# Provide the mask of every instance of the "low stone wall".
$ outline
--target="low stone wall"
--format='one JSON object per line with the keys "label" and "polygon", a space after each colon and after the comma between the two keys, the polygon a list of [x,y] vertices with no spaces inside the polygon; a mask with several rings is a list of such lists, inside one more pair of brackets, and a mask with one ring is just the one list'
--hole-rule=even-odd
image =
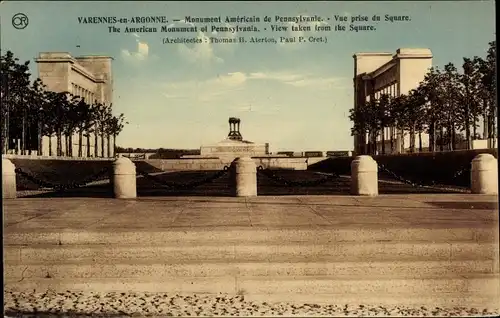
{"label": "low stone wall", "polygon": [[272,157],[255,157],[253,158],[255,161],[257,166],[261,166],[264,168],[278,169],[279,168],[284,169],[303,170],[307,170],[307,166],[308,166],[307,162],[308,158]]}
{"label": "low stone wall", "polygon": [[229,166],[231,162],[229,162],[216,158],[204,159],[192,159],[153,159],[141,160],[152,166],[163,171],[172,171],[195,170],[222,170],[225,166]]}
{"label": "low stone wall", "polygon": [[[384,155],[372,156],[376,162],[400,177],[415,182],[420,182],[425,184],[429,184],[433,182],[448,185],[452,185],[470,187],[470,170],[472,160],[479,154],[486,153],[498,158],[498,149],[479,149],[477,150],[463,150],[439,152],[434,152],[388,155]],[[323,161],[313,164],[309,163],[309,170],[322,172],[343,174],[347,175],[351,175],[351,163],[356,157],[340,157],[336,158],[329,158]]]}
{"label": "low stone wall", "polygon": [[329,158],[327,157],[311,157],[307,158],[308,167],[309,166],[325,160]]}
{"label": "low stone wall", "polygon": [[[182,159],[152,159],[144,160],[145,162],[158,169],[165,171],[199,170],[220,170],[224,168],[224,166],[229,166],[233,160],[229,159],[209,158],[200,158],[196,159],[192,158],[184,158]],[[257,166],[261,166],[264,168],[275,168],[299,170],[307,170],[307,158],[270,157],[253,157]]]}
{"label": "low stone wall", "polygon": [[[192,158],[170,159],[160,159],[132,160],[135,161],[142,161],[160,170],[165,171],[203,170],[207,171],[212,170],[221,170],[226,166],[230,165],[234,158]],[[318,162],[327,159],[325,158],[286,157],[278,156],[276,157],[253,157],[257,166],[261,166],[265,168],[301,170],[307,170],[308,165],[314,164]],[[2,158],[11,159],[50,160],[87,161],[113,161],[117,158],[76,157],[37,156],[23,155],[8,155],[2,155]]]}

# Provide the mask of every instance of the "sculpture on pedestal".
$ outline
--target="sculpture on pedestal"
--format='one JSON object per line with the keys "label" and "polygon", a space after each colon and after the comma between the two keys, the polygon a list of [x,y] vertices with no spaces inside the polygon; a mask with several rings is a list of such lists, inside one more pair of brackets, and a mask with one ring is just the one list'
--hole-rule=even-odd
{"label": "sculpture on pedestal", "polygon": [[230,117],[229,120],[230,131],[228,135],[228,139],[232,140],[236,140],[241,141],[243,140],[242,136],[239,130],[240,124],[240,118]]}

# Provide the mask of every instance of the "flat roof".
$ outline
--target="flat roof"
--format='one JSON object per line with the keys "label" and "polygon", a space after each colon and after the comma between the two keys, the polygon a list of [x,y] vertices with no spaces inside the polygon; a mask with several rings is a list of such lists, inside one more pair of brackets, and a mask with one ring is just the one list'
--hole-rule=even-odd
{"label": "flat roof", "polygon": [[354,54],[353,57],[360,56],[392,56],[393,54],[394,53],[382,52],[359,52]]}
{"label": "flat roof", "polygon": [[110,59],[114,60],[114,58],[110,56],[100,55],[94,55],[74,56],[70,54],[72,53],[66,52],[40,52],[38,56],[39,59],[43,59],[64,58],[73,58],[78,60],[87,59]]}

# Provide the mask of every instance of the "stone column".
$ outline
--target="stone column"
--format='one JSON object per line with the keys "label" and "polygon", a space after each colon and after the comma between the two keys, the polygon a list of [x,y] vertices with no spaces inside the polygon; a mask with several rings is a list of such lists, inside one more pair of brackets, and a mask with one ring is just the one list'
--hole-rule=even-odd
{"label": "stone column", "polygon": [[374,196],[378,196],[378,167],[376,161],[370,156],[366,155],[362,155],[356,157],[351,163],[351,194],[355,195]]}
{"label": "stone column", "polygon": [[249,157],[242,157],[240,158],[236,158],[231,165],[231,191],[234,196],[241,197],[257,196],[257,172],[256,165],[253,159]]}
{"label": "stone column", "polygon": [[472,193],[477,194],[498,194],[498,170],[497,159],[493,155],[489,154],[479,154],[472,160],[471,175],[471,189]]}
{"label": "stone column", "polygon": [[8,159],[2,159],[2,199],[14,199],[17,197],[15,165]]}
{"label": "stone column", "polygon": [[114,197],[120,199],[132,199],[137,197],[136,180],[136,168],[134,163],[129,159],[125,157],[120,157],[114,161],[113,166],[113,177],[112,186],[113,184]]}

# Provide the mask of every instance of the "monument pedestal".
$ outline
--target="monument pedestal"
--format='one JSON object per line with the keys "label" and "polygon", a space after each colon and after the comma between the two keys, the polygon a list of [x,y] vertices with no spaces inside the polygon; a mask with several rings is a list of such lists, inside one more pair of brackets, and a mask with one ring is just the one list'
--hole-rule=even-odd
{"label": "monument pedestal", "polygon": [[[275,168],[299,170],[306,170],[308,165],[306,158],[291,158],[284,155],[270,155],[268,143],[259,144],[243,140],[239,130],[240,119],[233,117],[229,119],[230,131],[226,139],[218,143],[211,145],[203,145],[200,149],[200,155],[188,155],[182,156],[182,161],[190,162],[189,165],[197,167],[198,170],[214,170],[213,166],[217,167],[217,170],[226,165],[230,165],[236,158],[252,158],[257,166],[261,166],[265,168]],[[212,168],[207,169],[208,165]]]}
{"label": "monument pedestal", "polygon": [[216,144],[203,146],[201,147],[200,156],[213,156],[220,157],[243,156],[247,157],[267,155],[269,154],[269,146],[267,143],[263,144],[256,144],[251,142],[226,139]]}
{"label": "monument pedestal", "polygon": [[226,139],[218,143],[211,145],[203,145],[200,149],[200,155],[195,155],[183,156],[183,158],[218,158],[231,161],[239,157],[262,157],[269,156],[269,143],[259,144],[243,140],[242,136],[239,130],[240,119],[232,117],[229,119],[230,131]]}

